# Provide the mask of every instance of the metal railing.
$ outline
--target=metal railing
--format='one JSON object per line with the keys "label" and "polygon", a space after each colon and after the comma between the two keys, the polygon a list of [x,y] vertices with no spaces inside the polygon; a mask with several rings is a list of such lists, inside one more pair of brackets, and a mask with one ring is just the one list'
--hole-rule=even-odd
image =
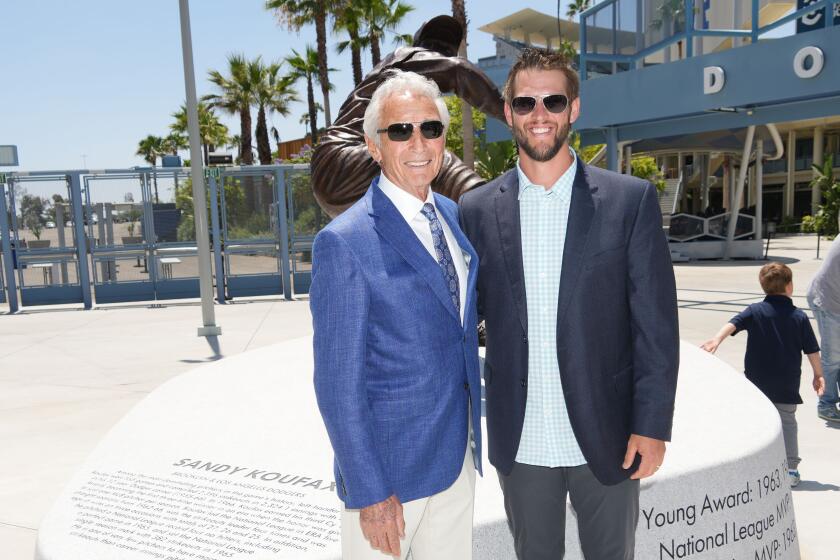
{"label": "metal railing", "polygon": [[[749,39],[751,43],[757,42],[760,36],[797,19],[820,9],[825,9],[833,13],[834,4],[839,4],[839,0],[818,0],[805,7],[798,9],[763,26],[759,23],[761,0],[751,0],[750,29],[695,29],[695,6],[703,0],[654,0],[649,4],[636,0],[604,0],[580,14],[580,63],[579,67],[581,80],[587,79],[589,61],[612,65],[612,74],[621,69],[632,70],[647,57],[679,42],[683,42],[685,58],[694,56],[694,37],[716,37]],[[643,17],[646,6],[655,6],[658,12],[657,19]],[[824,17],[826,27],[834,25],[834,17]],[[642,19],[651,19],[652,25],[646,29],[642,25]],[[633,27],[622,25],[622,19],[629,20]],[[597,52],[600,45],[606,46],[608,52]],[[590,41],[596,49],[590,51]],[[635,8],[635,12],[628,8]]]}

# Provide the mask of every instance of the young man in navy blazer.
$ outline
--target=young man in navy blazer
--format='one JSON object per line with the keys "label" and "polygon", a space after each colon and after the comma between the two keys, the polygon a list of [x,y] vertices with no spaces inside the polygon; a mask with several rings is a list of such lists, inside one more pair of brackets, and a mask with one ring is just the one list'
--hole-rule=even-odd
{"label": "young man in navy blazer", "polygon": [[363,121],[369,151],[382,170],[363,197],[318,234],[313,245],[313,279],[310,294],[314,328],[314,380],[317,399],[335,455],[335,474],[342,510],[342,556],[345,560],[384,559],[385,554],[405,558],[410,549],[414,560],[463,560],[471,558],[474,480],[481,458],[480,416],[481,406],[475,290],[478,258],[459,227],[456,203],[431,191],[430,184],[441,168],[449,115],[436,84],[417,74],[397,71],[374,92]]}
{"label": "young man in navy blazer", "polygon": [[505,88],[505,114],[518,145],[519,165],[496,180],[463,194],[460,204],[461,225],[479,255],[478,304],[487,326],[485,371],[489,456],[498,473],[519,560],[559,560],[564,556],[566,499],[569,495],[578,520],[580,541],[587,560],[632,560],[639,499],[639,480],[653,474],[663,462],[666,441],[670,439],[678,365],[678,329],[675,283],[655,188],[648,182],[585,165],[569,146],[568,133],[580,110],[578,76],[557,53],[527,48],[511,69]]}

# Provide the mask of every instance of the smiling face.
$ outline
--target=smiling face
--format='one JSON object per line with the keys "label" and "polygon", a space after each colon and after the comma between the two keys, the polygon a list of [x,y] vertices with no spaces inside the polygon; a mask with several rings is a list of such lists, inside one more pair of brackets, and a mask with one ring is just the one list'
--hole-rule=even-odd
{"label": "smiling face", "polygon": [[419,123],[429,120],[441,120],[436,104],[430,98],[407,91],[389,96],[383,103],[378,125],[379,129],[386,129],[390,124],[410,122],[414,123],[414,129],[410,138],[406,142],[392,141],[386,132],[378,133],[379,146],[371,139],[366,137],[367,147],[373,159],[377,161],[386,177],[397,186],[424,200],[427,189],[440,170],[443,159],[445,144],[445,134],[436,139],[425,139],[419,129]]}
{"label": "smiling face", "polygon": [[[570,101],[569,106],[560,113],[549,112],[538,99],[535,109],[526,115],[517,115],[506,102],[504,109],[507,121],[520,148],[520,156],[539,162],[551,161],[567,142],[571,124],[577,120],[579,112],[579,98]],[[516,76],[513,96],[529,96],[540,97],[552,94],[568,94],[566,79],[562,71],[524,70]]]}

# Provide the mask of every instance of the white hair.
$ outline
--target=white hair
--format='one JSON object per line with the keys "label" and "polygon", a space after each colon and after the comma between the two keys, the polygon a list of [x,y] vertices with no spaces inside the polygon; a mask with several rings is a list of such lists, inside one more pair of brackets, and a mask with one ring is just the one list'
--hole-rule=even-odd
{"label": "white hair", "polygon": [[382,128],[380,124],[382,105],[390,96],[408,92],[432,100],[437,107],[440,119],[445,129],[449,127],[450,116],[444,100],[436,83],[416,73],[396,70],[394,74],[386,80],[376,89],[364,114],[363,128],[366,135],[373,140],[377,146],[381,146],[381,140],[376,131]]}

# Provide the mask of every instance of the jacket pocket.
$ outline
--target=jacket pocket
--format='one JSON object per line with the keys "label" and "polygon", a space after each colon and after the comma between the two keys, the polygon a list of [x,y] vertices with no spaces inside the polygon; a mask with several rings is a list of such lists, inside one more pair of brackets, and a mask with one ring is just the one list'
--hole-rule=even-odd
{"label": "jacket pocket", "polygon": [[396,399],[378,399],[371,401],[370,405],[373,415],[376,420],[386,420],[403,419],[426,415],[438,405],[438,398],[434,395],[419,397],[407,397]]}

